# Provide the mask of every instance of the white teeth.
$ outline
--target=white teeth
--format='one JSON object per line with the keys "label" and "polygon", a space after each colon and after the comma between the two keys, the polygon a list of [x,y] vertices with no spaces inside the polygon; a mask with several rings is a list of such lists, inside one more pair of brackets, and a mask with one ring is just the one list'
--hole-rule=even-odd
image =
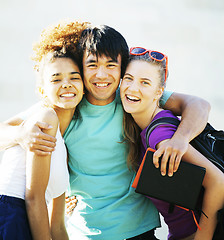
{"label": "white teeth", "polygon": [[98,87],[105,87],[109,85],[109,83],[96,83],[95,85]]}
{"label": "white teeth", "polygon": [[74,97],[76,95],[73,93],[65,93],[60,95],[62,97]]}
{"label": "white teeth", "polygon": [[134,96],[127,95],[127,97],[129,100],[136,101],[140,100],[140,99]]}

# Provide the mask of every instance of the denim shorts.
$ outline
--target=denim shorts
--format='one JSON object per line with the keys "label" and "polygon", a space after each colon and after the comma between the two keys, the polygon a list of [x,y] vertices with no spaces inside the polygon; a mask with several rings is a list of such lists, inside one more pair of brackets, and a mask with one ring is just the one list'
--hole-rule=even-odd
{"label": "denim shorts", "polygon": [[2,195],[0,195],[0,240],[32,240],[32,237],[30,229],[26,210],[25,201],[22,199],[14,197]]}

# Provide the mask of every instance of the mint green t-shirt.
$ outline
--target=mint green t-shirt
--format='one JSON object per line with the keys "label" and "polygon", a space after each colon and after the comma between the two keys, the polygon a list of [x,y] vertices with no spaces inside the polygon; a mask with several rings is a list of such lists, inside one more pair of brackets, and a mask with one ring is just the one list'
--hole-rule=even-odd
{"label": "mint green t-shirt", "polygon": [[[127,151],[125,144],[121,143],[122,139],[122,132],[123,110],[119,94],[117,94],[116,99],[110,104],[103,106],[91,105],[84,97],[79,107],[81,118],[72,120],[64,135],[65,142],[68,149],[69,161],[70,183],[70,194],[76,196],[78,200],[77,206],[68,222],[68,231],[71,239],[80,239],[82,238],[77,236],[85,236],[83,239],[120,240],[133,237],[160,226],[159,215],[157,210],[149,199],[135,192],[131,185],[134,178],[134,172],[128,169],[126,161]],[[170,95],[168,93],[163,96],[168,99]]]}

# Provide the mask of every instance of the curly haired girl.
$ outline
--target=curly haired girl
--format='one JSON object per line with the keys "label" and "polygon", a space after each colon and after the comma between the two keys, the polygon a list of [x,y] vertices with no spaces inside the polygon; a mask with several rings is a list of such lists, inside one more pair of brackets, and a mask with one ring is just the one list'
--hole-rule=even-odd
{"label": "curly haired girl", "polygon": [[57,144],[54,152],[50,155],[37,155],[33,153],[28,149],[24,150],[20,145],[16,145],[9,148],[4,153],[0,169],[0,239],[38,239],[45,240],[54,239],[69,239],[64,224],[65,192],[69,183],[69,176],[67,166],[67,161],[66,150],[62,136],[70,121],[75,113],[76,107],[81,100],[83,95],[83,84],[80,66],[80,61],[76,53],[76,46],[82,31],[87,27],[88,22],[62,22],[44,29],[39,40],[33,47],[34,53],[33,58],[38,76],[38,91],[41,96],[41,102],[37,105],[29,112],[27,120],[23,123],[19,120],[14,120],[14,125],[21,124],[33,127],[39,123],[37,122],[44,121],[52,127],[43,130],[57,139]]}

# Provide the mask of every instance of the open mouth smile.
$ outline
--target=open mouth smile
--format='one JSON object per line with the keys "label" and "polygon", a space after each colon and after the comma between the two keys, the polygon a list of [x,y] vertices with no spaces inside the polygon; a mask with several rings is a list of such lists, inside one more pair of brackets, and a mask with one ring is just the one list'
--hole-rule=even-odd
{"label": "open mouth smile", "polygon": [[96,87],[103,88],[107,87],[111,84],[109,83],[93,83]]}
{"label": "open mouth smile", "polygon": [[130,95],[125,95],[127,100],[130,102],[139,102],[140,100],[140,98]]}
{"label": "open mouth smile", "polygon": [[74,93],[64,93],[59,96],[62,98],[71,98],[76,96],[76,94]]}

